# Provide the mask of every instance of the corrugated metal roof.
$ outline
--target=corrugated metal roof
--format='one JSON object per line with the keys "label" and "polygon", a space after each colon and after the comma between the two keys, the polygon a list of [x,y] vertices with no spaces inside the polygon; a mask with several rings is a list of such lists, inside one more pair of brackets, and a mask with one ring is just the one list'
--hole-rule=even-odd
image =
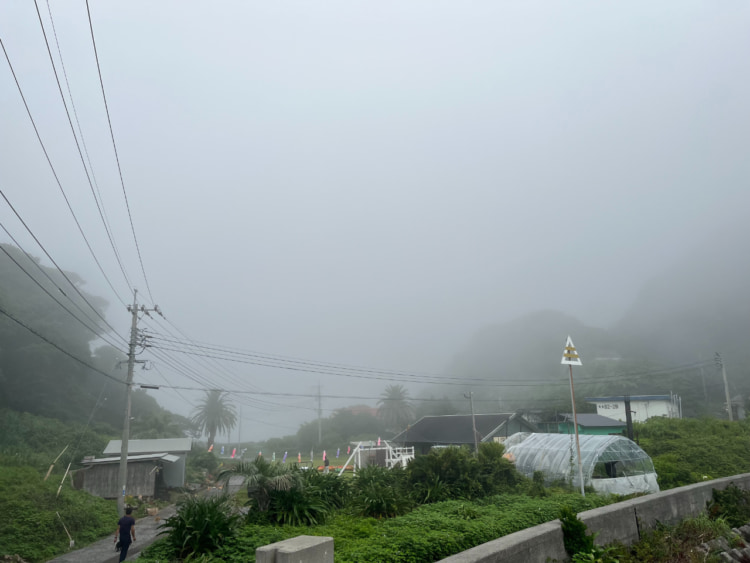
{"label": "corrugated metal roof", "polygon": [[[155,453],[157,454],[135,455],[128,455],[127,460],[129,462],[155,460],[161,460],[174,463],[180,460],[179,456],[166,453]],[[81,462],[85,465],[96,464],[102,464],[119,463],[121,458],[119,456],[115,457],[100,458],[96,459]]]}
{"label": "corrugated metal roof", "polygon": [[[425,416],[392,439],[393,442],[404,443],[456,444],[473,444],[472,415],[443,415],[441,416]],[[505,423],[512,417],[514,413],[500,413],[496,414],[475,414],[478,439],[482,440]],[[528,422],[522,419],[526,426],[533,428]]]}
{"label": "corrugated metal roof", "polygon": [[[576,418],[579,426],[588,427],[624,427],[625,423],[611,418],[596,414],[588,413],[579,413]],[[573,417],[570,413],[562,414],[567,420],[572,421]]]}
{"label": "corrugated metal roof", "polygon": [[[168,439],[137,439],[128,441],[128,455],[133,454],[143,454],[165,452],[170,453],[183,452],[187,452],[191,450],[192,438],[170,438]],[[111,440],[103,452],[104,455],[120,454],[122,440]]]}

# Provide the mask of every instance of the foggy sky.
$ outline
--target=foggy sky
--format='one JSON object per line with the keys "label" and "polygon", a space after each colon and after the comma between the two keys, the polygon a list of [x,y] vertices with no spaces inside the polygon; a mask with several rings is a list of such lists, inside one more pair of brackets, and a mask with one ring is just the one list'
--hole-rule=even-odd
{"label": "foggy sky", "polygon": [[[557,309],[598,327],[617,322],[646,280],[681,259],[708,236],[745,218],[750,207],[750,119],[748,67],[750,8],[746,2],[388,2],[93,2],[90,9],[129,204],[153,297],[170,320],[195,340],[300,358],[424,372],[440,372],[480,328],[538,309]],[[97,270],[48,168],[4,58],[0,58],[0,186],[59,264],[82,275],[90,292],[110,300],[107,319],[126,336],[130,317]],[[0,3],[0,33],[60,180],[98,257],[121,295],[130,298],[100,221],[61,102],[33,3],[12,0]],[[150,306],[120,186],[97,77],[84,2],[50,1],[78,114],[109,219],[129,277]],[[315,393],[379,395],[387,383],[230,364],[237,376],[263,390]],[[256,439],[294,432],[300,422],[314,417],[315,399],[266,399],[288,407],[244,408],[243,439]],[[2,202],[0,220],[35,256],[43,255]],[[161,404],[184,415],[191,409],[172,391],[153,392]],[[344,404],[367,402],[325,400],[325,414]],[[192,384],[161,364],[173,383]],[[39,2],[45,26],[50,22],[46,4]]]}

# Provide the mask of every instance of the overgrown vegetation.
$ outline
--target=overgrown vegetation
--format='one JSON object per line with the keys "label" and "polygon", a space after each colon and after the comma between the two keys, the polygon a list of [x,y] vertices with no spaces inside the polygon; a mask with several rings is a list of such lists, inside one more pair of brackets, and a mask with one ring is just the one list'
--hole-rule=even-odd
{"label": "overgrown vegetation", "polygon": [[658,477],[658,481],[661,489],[668,489],[716,478],[744,473],[750,465],[750,421],[731,422],[707,418],[697,419],[678,419],[652,418],[645,423],[636,425],[640,445],[652,458]]}
{"label": "overgrown vegetation", "polygon": [[112,532],[117,521],[116,502],[94,497],[82,491],[72,490],[67,483],[56,496],[60,480],[59,474],[45,482],[41,473],[33,468],[3,466],[0,472],[0,555],[15,554],[32,563],[44,561],[69,549],[69,541],[63,523],[79,548]]}
{"label": "overgrown vegetation", "polygon": [[[255,548],[303,534],[335,537],[335,562],[424,562],[435,561],[504,535],[555,519],[563,505],[569,506],[576,512],[598,507],[614,501],[614,498],[589,495],[585,498],[575,493],[562,493],[541,500],[521,494],[506,494],[475,501],[448,501],[420,506],[407,514],[391,518],[354,518],[345,510],[335,512],[324,525],[309,526],[272,526],[248,523],[204,561],[234,563],[255,561]],[[148,563],[173,561],[175,556],[163,540],[146,550],[139,560]]]}
{"label": "overgrown vegetation", "polygon": [[224,496],[206,498],[194,497],[186,497],[178,503],[178,509],[175,515],[167,519],[161,527],[166,530],[165,541],[168,546],[173,557],[184,558],[190,555],[198,555],[215,551],[233,536],[240,519],[239,515],[233,512],[228,497]]}
{"label": "overgrown vegetation", "polygon": [[750,522],[750,491],[743,490],[732,483],[723,490],[714,489],[712,495],[712,499],[707,508],[709,516],[714,519],[723,519],[731,527],[736,528],[744,525]]}

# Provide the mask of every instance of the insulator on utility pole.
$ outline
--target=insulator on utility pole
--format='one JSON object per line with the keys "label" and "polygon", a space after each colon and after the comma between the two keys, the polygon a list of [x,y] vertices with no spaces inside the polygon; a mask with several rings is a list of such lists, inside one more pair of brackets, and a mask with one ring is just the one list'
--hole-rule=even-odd
{"label": "insulator on utility pole", "polygon": [[125,498],[127,490],[127,468],[128,446],[130,431],[131,409],[131,398],[133,383],[134,367],[136,363],[136,348],[138,341],[138,332],[137,325],[139,312],[146,314],[150,311],[155,311],[160,314],[156,307],[152,309],[148,309],[144,306],[138,307],[137,300],[137,290],[134,290],[134,298],[132,306],[128,305],[127,309],[131,314],[131,330],[128,355],[128,369],[126,383],[126,404],[121,445],[120,459],[117,486],[122,489],[118,491],[117,504],[119,516],[124,516],[125,506]]}

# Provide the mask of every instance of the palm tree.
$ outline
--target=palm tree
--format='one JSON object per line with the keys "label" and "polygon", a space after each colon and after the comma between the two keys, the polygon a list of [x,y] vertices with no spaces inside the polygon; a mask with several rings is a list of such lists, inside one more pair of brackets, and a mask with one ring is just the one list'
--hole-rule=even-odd
{"label": "palm tree", "polygon": [[399,432],[406,427],[408,423],[412,421],[414,408],[409,401],[409,395],[407,390],[401,385],[389,385],[385,390],[378,402],[378,415],[383,421],[387,429],[394,432]]}
{"label": "palm tree", "polygon": [[271,500],[271,496],[274,491],[288,491],[301,484],[301,474],[293,464],[286,465],[276,461],[270,462],[260,455],[252,462],[241,462],[236,465],[221,472],[216,480],[227,483],[232,475],[242,475],[246,477],[247,491],[248,497],[256,502],[260,511],[264,512],[268,510]]}
{"label": "palm tree", "polygon": [[201,432],[207,434],[208,438],[208,447],[210,448],[214,443],[217,433],[230,432],[236,424],[237,418],[235,407],[228,403],[228,394],[217,390],[208,391],[191,418],[192,422],[199,428]]}

